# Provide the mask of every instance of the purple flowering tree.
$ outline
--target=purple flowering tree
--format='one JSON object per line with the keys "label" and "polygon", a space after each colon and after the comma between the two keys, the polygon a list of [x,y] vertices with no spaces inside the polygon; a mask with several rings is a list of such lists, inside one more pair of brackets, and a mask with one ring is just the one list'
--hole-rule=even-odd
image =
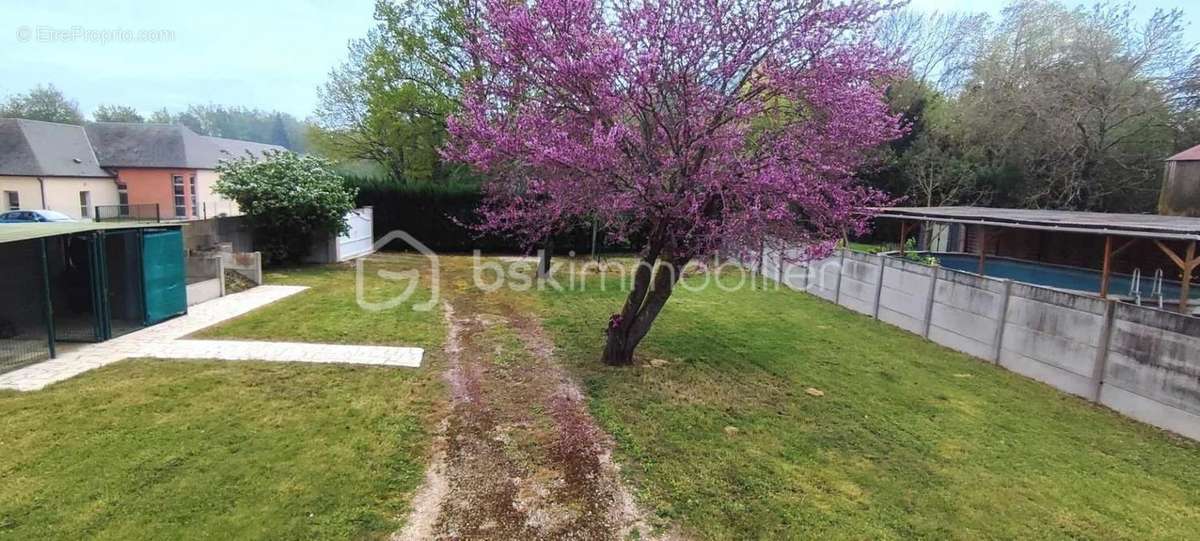
{"label": "purple flowering tree", "polygon": [[887,7],[873,1],[771,0],[641,0],[607,3],[590,0],[480,0],[470,32],[469,52],[481,72],[464,92],[463,110],[450,121],[449,156],[472,164],[489,178],[487,203],[482,211],[485,228],[515,233],[529,240],[542,239],[571,220],[596,220],[615,237],[645,239],[628,299],[609,322],[603,362],[627,365],[690,262],[718,252],[758,246],[765,240],[808,246],[810,256],[823,255],[844,233],[864,231],[869,217],[866,208],[885,203],[883,196],[858,184],[855,178],[870,150],[900,134],[898,123],[883,101],[882,87],[894,73],[891,55],[872,44],[874,19]]}

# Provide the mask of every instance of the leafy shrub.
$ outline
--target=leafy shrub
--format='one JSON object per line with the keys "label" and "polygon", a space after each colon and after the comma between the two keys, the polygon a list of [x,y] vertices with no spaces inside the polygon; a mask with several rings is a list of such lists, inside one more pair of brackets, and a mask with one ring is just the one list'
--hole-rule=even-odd
{"label": "leafy shrub", "polygon": [[214,188],[218,194],[236,201],[254,229],[256,246],[269,264],[298,262],[307,254],[316,234],[341,234],[349,228],[344,216],[354,207],[357,190],[346,186],[340,177],[334,173],[329,161],[311,156],[300,156],[290,152],[268,151],[262,159],[247,157],[222,162],[217,169],[220,177]]}
{"label": "leafy shrub", "polygon": [[[446,182],[419,182],[401,183],[390,179],[349,175],[343,175],[346,185],[357,190],[357,206],[374,206],[374,223],[376,238],[394,230],[405,231],[432,249],[439,252],[469,252],[476,249],[490,253],[520,253],[532,249],[515,238],[492,233],[483,234],[471,226],[479,221],[477,211],[484,199],[479,183],[466,180]],[[580,223],[554,236],[554,251],[560,255],[572,251],[582,255],[591,252],[591,223]],[[606,239],[602,230],[598,236],[599,250],[603,252],[627,252],[633,250],[628,242],[616,242]],[[403,243],[398,242],[391,248],[408,249]]]}
{"label": "leafy shrub", "polygon": [[929,266],[938,266],[940,263],[938,259],[931,255],[923,255],[917,251],[917,244],[916,239],[910,238],[905,242],[905,258],[911,261]]}

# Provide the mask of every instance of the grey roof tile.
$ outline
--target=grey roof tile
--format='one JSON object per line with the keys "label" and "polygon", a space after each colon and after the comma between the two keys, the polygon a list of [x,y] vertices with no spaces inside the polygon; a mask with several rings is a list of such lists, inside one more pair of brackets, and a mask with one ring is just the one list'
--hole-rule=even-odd
{"label": "grey roof tile", "polygon": [[23,176],[104,177],[112,176],[102,169],[92,148],[83,126],[19,119],[0,119],[0,175]]}
{"label": "grey roof tile", "polygon": [[248,153],[260,157],[265,150],[286,150],[279,146],[200,135],[183,125],[140,123],[117,123],[102,122],[86,124],[86,129],[101,164],[106,167],[158,167],[169,168],[214,169],[220,160],[243,156]]}

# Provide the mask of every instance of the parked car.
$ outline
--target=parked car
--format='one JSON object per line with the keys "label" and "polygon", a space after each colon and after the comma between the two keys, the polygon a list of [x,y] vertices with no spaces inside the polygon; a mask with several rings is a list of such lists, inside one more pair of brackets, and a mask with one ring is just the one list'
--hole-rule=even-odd
{"label": "parked car", "polygon": [[17,211],[11,211],[0,214],[0,223],[24,223],[47,222],[72,222],[76,220],[64,214],[55,211],[47,210],[19,210]]}

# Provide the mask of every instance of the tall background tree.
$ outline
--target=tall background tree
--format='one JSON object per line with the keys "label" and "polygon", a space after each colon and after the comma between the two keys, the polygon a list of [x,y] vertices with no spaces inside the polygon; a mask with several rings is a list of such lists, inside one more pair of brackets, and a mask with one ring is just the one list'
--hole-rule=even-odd
{"label": "tall background tree", "polygon": [[0,118],[18,118],[72,124],[83,124],[83,117],[76,102],[65,97],[62,92],[53,85],[38,85],[27,93],[11,95],[0,107]]}
{"label": "tall background tree", "polygon": [[464,45],[467,39],[464,23],[472,4],[466,0],[406,1],[397,3],[381,0],[375,6],[376,25],[366,37],[350,42],[347,62],[331,71],[329,80],[319,92],[319,103],[311,136],[316,147],[325,154],[344,161],[363,160],[379,164],[391,179],[398,182],[442,180],[462,176],[465,168],[443,162],[438,150],[445,141],[447,115],[459,108],[462,85],[474,72]]}
{"label": "tall background tree", "polygon": [[118,122],[141,123],[145,120],[138,111],[130,106],[101,104],[92,115],[94,121],[101,122]]}
{"label": "tall background tree", "polygon": [[912,204],[987,204],[995,206],[1138,212],[1152,212],[1161,177],[1162,160],[1177,150],[1200,143],[1200,131],[1196,103],[1200,63],[1194,45],[1183,38],[1182,12],[1158,10],[1139,20],[1131,5],[1104,3],[1073,8],[1056,1],[1026,0],[1011,3],[996,21],[963,14],[924,14],[906,9],[887,19],[880,32],[880,41],[898,47],[911,76],[888,91],[891,104],[913,127],[908,136],[890,145],[890,167],[873,176],[873,183],[895,193],[908,195]]}
{"label": "tall background tree", "polygon": [[152,121],[183,124],[199,134],[259,142],[279,145],[295,152],[306,152],[310,150],[307,136],[308,126],[289,114],[276,111],[267,111],[245,107],[208,104],[206,105],[191,105],[183,111],[174,115],[164,110],[156,112],[152,115]]}
{"label": "tall background tree", "polygon": [[[182,124],[203,135],[217,136],[278,145],[293,151],[303,153],[311,150],[308,140],[308,124],[286,113],[242,107],[210,104],[189,106],[178,114],[161,107],[144,118],[135,108],[125,105],[101,104],[92,114],[92,120],[111,122],[142,122]],[[74,100],[69,99],[53,85],[35,87],[27,93],[8,96],[0,108],[0,118],[21,118],[82,125],[85,120]]]}
{"label": "tall background tree", "polygon": [[584,0],[543,0],[534,4],[482,1],[469,51],[487,74],[463,92],[463,111],[453,118],[451,154],[477,167],[488,178],[489,200],[484,212],[487,227],[538,239],[564,220],[598,220],[611,235],[645,237],[631,290],[623,308],[608,321],[604,362],[626,365],[672,293],[687,263],[723,250],[754,247],[768,237],[823,251],[848,231],[862,232],[867,219],[864,207],[883,202],[880,194],[862,187],[855,178],[869,151],[902,133],[884,101],[882,82],[892,74],[891,58],[873,42],[873,23],[882,10],[873,0],[842,3],[670,0],[609,4]]}
{"label": "tall background tree", "polygon": [[961,95],[963,142],[978,149],[973,155],[986,166],[1006,166],[1016,173],[1015,186],[996,186],[1013,195],[1010,204],[1035,208],[1098,209],[1133,211],[1152,207],[1161,177],[1161,162],[1172,143],[1170,95],[1194,53],[1182,40],[1181,12],[1157,11],[1143,24],[1133,20],[1132,7],[1104,4],[1071,10],[1052,2],[1019,2],[1007,7],[998,28],[975,63],[966,91]]}

